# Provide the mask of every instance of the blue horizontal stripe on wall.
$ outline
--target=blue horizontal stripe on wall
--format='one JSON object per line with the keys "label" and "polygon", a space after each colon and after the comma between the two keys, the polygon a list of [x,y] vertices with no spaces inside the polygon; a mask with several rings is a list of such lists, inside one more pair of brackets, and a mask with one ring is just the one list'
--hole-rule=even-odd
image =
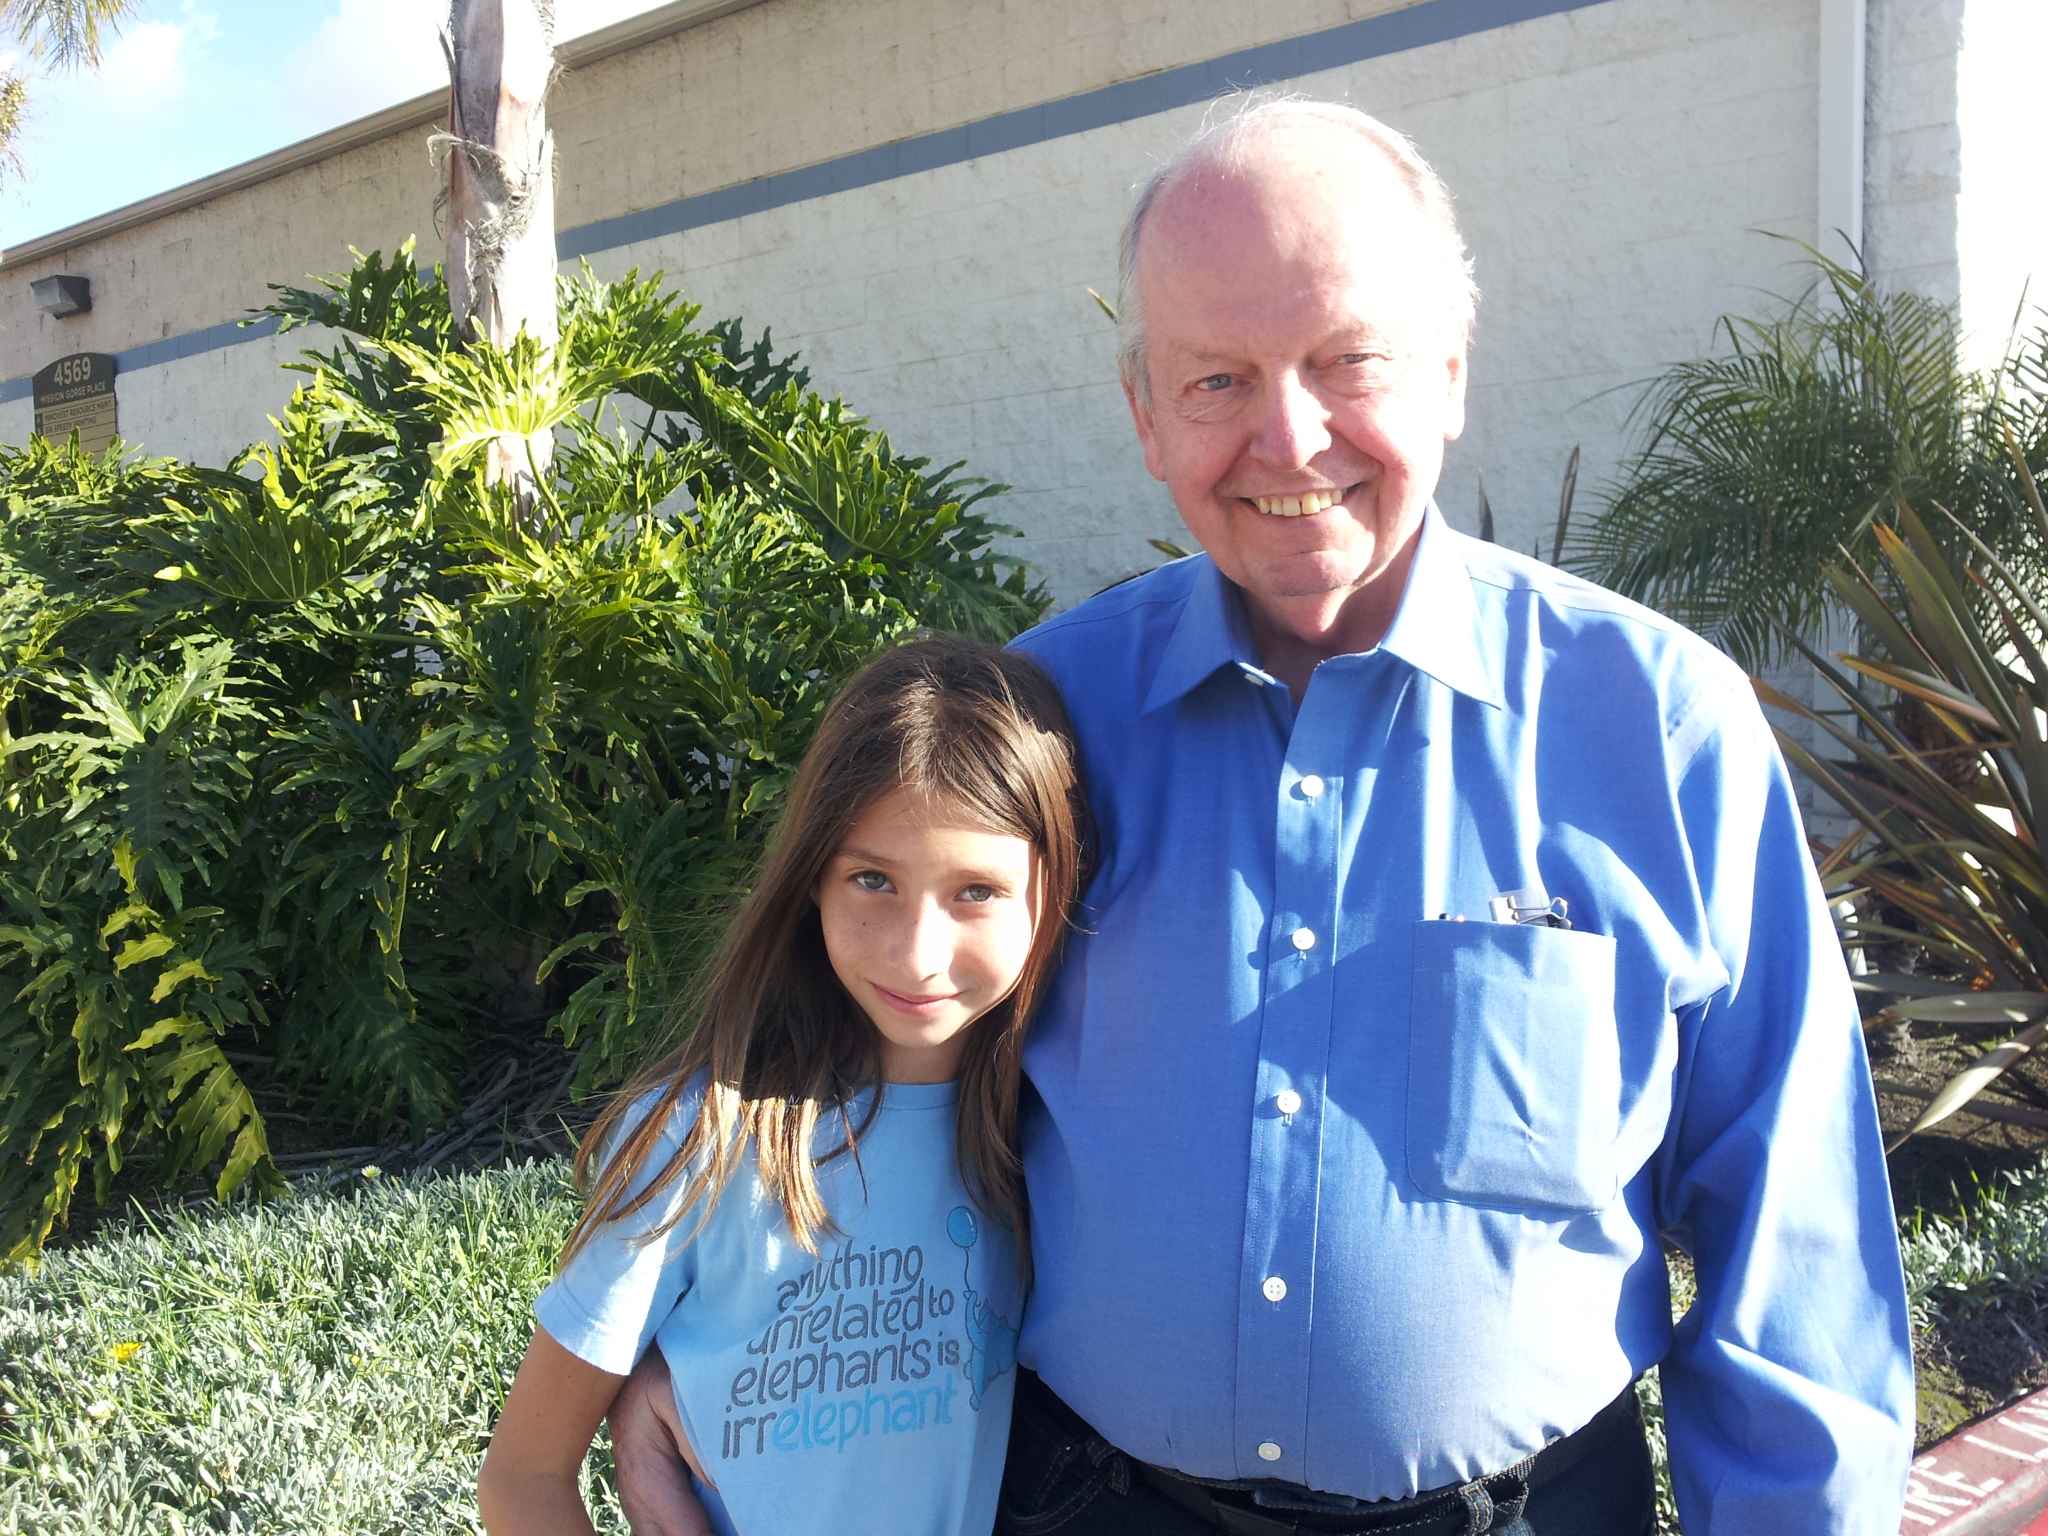
{"label": "blue horizontal stripe on wall", "polygon": [[[115,376],[117,380],[122,374],[263,338],[276,333],[280,323],[276,316],[264,315],[246,322],[230,321],[140,345],[115,354]],[[32,374],[0,382],[0,403],[26,397],[32,394]]]}
{"label": "blue horizontal stripe on wall", "polygon": [[[559,257],[568,260],[1150,116],[1210,99],[1228,90],[1266,85],[1599,4],[1610,0],[1426,0],[1406,8],[1029,107],[561,231],[556,239]],[[228,322],[116,353],[118,374],[258,339],[276,332],[274,317],[250,325]],[[30,395],[31,377],[0,380],[0,404]]]}

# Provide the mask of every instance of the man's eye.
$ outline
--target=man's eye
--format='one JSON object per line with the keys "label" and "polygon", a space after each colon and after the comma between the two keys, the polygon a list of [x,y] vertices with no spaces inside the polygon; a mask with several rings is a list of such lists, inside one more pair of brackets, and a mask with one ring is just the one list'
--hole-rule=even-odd
{"label": "man's eye", "polygon": [[854,873],[850,878],[857,887],[865,891],[878,892],[887,890],[889,886],[888,877],[879,871],[871,870],[863,870]]}
{"label": "man's eye", "polygon": [[1217,373],[1196,380],[1194,386],[1197,391],[1213,393],[1228,389],[1234,381],[1233,376],[1227,373]]}
{"label": "man's eye", "polygon": [[1356,367],[1377,365],[1389,361],[1388,353],[1367,351],[1348,353],[1341,356],[1339,362],[1342,366]]}

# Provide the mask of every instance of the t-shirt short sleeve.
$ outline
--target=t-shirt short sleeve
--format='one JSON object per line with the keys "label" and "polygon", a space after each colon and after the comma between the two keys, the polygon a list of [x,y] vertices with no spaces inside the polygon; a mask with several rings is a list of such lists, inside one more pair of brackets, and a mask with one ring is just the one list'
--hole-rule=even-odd
{"label": "t-shirt short sleeve", "polygon": [[[686,1170],[659,1197],[623,1219],[603,1222],[537,1299],[533,1311],[539,1326],[566,1350],[602,1371],[628,1375],[647,1349],[659,1327],[693,1283],[695,1269],[690,1240],[694,1216],[675,1220],[688,1179]],[[635,1197],[669,1161],[695,1121],[701,1099],[695,1091],[687,1091],[666,1115],[666,1123],[631,1188]],[[611,1146],[617,1147],[654,1109],[658,1095],[651,1094],[636,1103],[623,1118]],[[668,1231],[648,1237],[666,1222]]]}

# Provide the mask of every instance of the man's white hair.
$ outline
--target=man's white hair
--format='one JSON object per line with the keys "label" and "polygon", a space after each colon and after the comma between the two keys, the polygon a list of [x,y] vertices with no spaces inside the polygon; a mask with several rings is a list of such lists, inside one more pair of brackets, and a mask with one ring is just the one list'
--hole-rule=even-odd
{"label": "man's white hair", "polygon": [[1426,228],[1440,246],[1448,318],[1461,351],[1469,345],[1478,299],[1472,261],[1457,222],[1449,189],[1407,136],[1347,103],[1248,92],[1220,98],[1198,132],[1143,184],[1123,228],[1120,242],[1117,313],[1119,336],[1118,366],[1123,381],[1141,400],[1149,398],[1144,315],[1136,275],[1140,242],[1147,217],[1164,192],[1179,182],[1208,169],[1230,174],[1242,170],[1257,139],[1270,130],[1300,123],[1332,124],[1352,131],[1381,154],[1413,196]]}

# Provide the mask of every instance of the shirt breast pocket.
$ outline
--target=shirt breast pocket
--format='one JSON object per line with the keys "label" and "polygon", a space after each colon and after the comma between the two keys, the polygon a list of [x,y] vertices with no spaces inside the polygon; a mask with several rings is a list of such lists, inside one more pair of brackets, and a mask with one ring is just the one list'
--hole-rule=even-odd
{"label": "shirt breast pocket", "polygon": [[1615,1018],[1615,942],[1607,935],[1523,924],[1436,920],[1415,925],[1406,1114],[1406,1158],[1409,1175],[1425,1197],[1575,1214],[1603,1210],[1617,1196],[1621,1069]]}

